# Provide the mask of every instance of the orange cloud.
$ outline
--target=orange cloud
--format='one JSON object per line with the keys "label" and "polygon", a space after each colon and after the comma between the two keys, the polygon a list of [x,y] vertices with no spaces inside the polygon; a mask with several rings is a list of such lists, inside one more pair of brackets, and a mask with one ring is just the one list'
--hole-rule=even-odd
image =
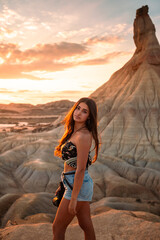
{"label": "orange cloud", "polygon": [[15,33],[17,32],[10,29],[7,27],[1,27],[0,30],[0,39],[2,39],[7,36],[9,38],[13,37],[14,36],[15,37],[17,33]]}
{"label": "orange cloud", "polygon": [[[42,104],[58,100],[66,98],[67,99],[71,99],[71,95],[72,96],[72,100],[77,101],[77,96],[80,97],[88,96],[93,92],[91,91],[56,91],[58,92],[53,91],[45,93],[41,91],[36,90],[38,91],[22,90],[14,91],[3,88],[4,89],[0,89],[0,99],[1,103],[12,103],[14,98],[14,102],[21,103],[29,103],[31,102],[35,104],[39,104],[42,103]],[[8,96],[8,97],[6,100],[6,96]]]}
{"label": "orange cloud", "polygon": [[9,39],[14,38],[18,35],[19,31],[13,26],[17,23],[18,25],[20,22],[24,22],[24,17],[19,15],[19,14],[12,10],[8,8],[8,7],[4,5],[2,11],[0,11],[0,20],[1,24],[0,29],[0,39],[4,41],[4,39]]}
{"label": "orange cloud", "polygon": [[[75,43],[61,42],[62,43],[46,44],[37,44],[34,48],[23,51],[20,50],[18,45],[9,43],[10,44],[0,44],[0,56],[9,62],[13,62],[16,63],[16,61],[24,62],[28,63],[33,62],[36,60],[41,60],[39,59],[48,60],[52,60],[52,61],[66,57],[72,56],[85,54],[89,52],[88,51],[87,49],[84,45]],[[10,58],[6,59],[6,55],[10,52],[11,54]]]}
{"label": "orange cloud", "polygon": [[27,72],[38,71],[48,71],[50,72],[61,71],[65,69],[73,66],[73,64],[61,64],[49,62],[42,61],[38,61],[33,63],[27,64],[18,64],[14,65],[7,63],[9,64],[1,64],[0,67],[0,78],[5,79],[17,79],[24,78],[36,80],[41,80],[45,78],[42,78],[36,77],[31,74],[27,74]]}
{"label": "orange cloud", "polygon": [[[62,71],[68,68],[74,67],[80,65],[95,65],[106,64],[113,58],[128,54],[130,53],[122,52],[112,52],[98,58],[86,60],[80,60],[80,56],[85,56],[85,54],[89,53],[89,49],[83,44],[72,43],[66,42],[60,42],[62,43],[44,44],[39,44],[34,47],[30,49],[24,50],[25,51],[20,50],[19,46],[11,43],[5,44],[4,43],[0,44],[0,57],[1,61],[0,68],[0,78],[7,79],[17,79],[24,78],[36,80],[40,80],[45,79],[38,77],[34,76],[33,71],[46,71],[51,72]],[[76,57],[76,61],[70,58],[72,57]]]}
{"label": "orange cloud", "polygon": [[106,36],[95,36],[91,38],[86,39],[85,44],[90,45],[101,43],[112,44],[114,44],[123,40],[122,39],[120,36],[112,35],[108,35]]}
{"label": "orange cloud", "polygon": [[3,93],[8,94],[13,93],[13,91],[11,90],[9,90],[5,88],[0,88],[0,93],[5,94]]}
{"label": "orange cloud", "polygon": [[129,52],[111,52],[113,53],[109,53],[101,57],[102,58],[98,58],[87,60],[80,63],[83,65],[101,65],[109,63],[111,60],[112,59],[117,57],[127,55],[132,53]]}
{"label": "orange cloud", "polygon": [[0,78],[24,78],[35,79],[39,80],[40,78],[33,77],[26,73],[33,71],[61,71],[67,68],[74,66],[74,63],[60,63],[56,61],[64,58],[78,55],[82,55],[88,53],[88,51],[86,47],[80,44],[74,43],[60,42],[62,43],[46,44],[37,44],[34,48],[23,51],[20,50],[18,45],[9,43],[10,44],[0,44],[0,56],[4,63],[0,65]]}

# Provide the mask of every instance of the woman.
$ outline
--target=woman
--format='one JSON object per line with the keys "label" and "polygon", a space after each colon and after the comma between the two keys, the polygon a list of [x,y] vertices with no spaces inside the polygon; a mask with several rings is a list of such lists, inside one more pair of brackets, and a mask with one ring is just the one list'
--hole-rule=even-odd
{"label": "woman", "polygon": [[[91,178],[88,173],[88,166],[92,163],[96,161],[98,155],[99,143],[97,131],[97,110],[96,103],[92,99],[88,98],[81,98],[72,108],[65,118],[64,121],[66,127],[66,131],[61,139],[59,144],[56,148],[55,155],[61,157],[64,161],[64,171],[62,175],[63,183],[65,187],[65,192],[60,204],[55,218],[53,224],[53,240],[65,240],[65,232],[67,227],[73,219],[76,214],[80,227],[84,230],[85,240],[95,240],[95,234],[90,214],[90,208],[89,201],[91,201],[93,193],[93,182]],[[92,143],[92,139],[94,139],[95,145],[95,155],[93,161],[91,161],[90,154],[90,150]],[[68,182],[73,186],[73,190],[69,187],[67,183]],[[66,178],[63,178],[64,174]],[[67,177],[67,182],[65,180]]]}

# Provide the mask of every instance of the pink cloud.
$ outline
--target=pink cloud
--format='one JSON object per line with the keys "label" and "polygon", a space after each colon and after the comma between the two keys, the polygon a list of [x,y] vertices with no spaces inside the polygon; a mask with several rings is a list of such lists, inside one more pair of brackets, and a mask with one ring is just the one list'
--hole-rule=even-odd
{"label": "pink cloud", "polygon": [[88,45],[91,45],[100,43],[113,44],[117,43],[118,42],[122,41],[122,37],[114,35],[108,35],[104,36],[95,36],[91,38],[89,38],[84,42]]}
{"label": "pink cloud", "polygon": [[131,53],[129,52],[111,52],[113,53],[109,53],[99,58],[92,59],[81,62],[82,65],[101,65],[109,63],[112,59],[117,57],[122,56],[128,55]]}

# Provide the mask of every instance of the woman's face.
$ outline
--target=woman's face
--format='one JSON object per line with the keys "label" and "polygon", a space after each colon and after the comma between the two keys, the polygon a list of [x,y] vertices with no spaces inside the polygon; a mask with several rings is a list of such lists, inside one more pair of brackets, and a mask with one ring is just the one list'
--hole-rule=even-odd
{"label": "woman's face", "polygon": [[75,122],[84,123],[85,123],[87,119],[89,116],[89,109],[86,103],[82,102],[76,107],[76,109],[74,111],[73,115],[73,119]]}

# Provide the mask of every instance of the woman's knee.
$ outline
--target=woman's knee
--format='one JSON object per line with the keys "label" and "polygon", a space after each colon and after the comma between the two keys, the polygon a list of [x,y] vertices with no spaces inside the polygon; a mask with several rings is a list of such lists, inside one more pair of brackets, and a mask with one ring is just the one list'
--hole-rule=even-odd
{"label": "woman's knee", "polygon": [[81,221],[83,220],[79,221],[79,225],[84,232],[91,231],[92,228],[93,230],[93,226],[92,223],[90,219],[84,221]]}
{"label": "woman's knee", "polygon": [[52,229],[53,230],[53,234],[64,233],[65,233],[66,229],[66,226],[62,225],[62,223],[53,222]]}
{"label": "woman's knee", "polygon": [[83,231],[86,231],[87,227],[83,222],[79,222],[79,225]]}

